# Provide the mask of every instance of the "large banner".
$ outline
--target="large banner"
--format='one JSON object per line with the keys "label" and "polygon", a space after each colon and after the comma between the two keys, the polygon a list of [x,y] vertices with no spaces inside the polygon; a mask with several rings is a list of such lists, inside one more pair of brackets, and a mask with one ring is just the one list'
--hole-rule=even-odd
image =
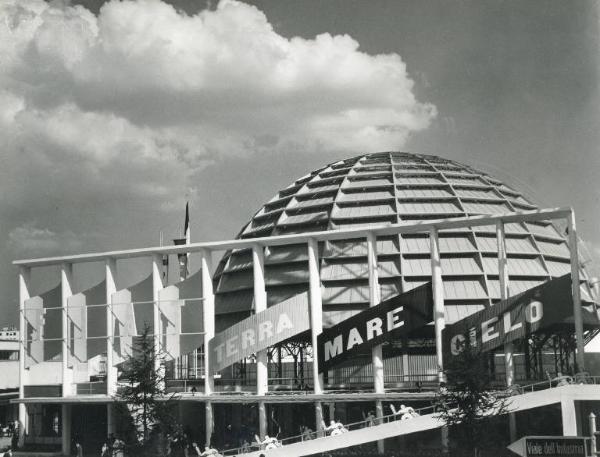
{"label": "large banner", "polygon": [[[498,303],[493,306],[478,312],[464,319],[446,327],[443,331],[444,358],[452,358],[460,353],[465,344],[469,344],[477,350],[485,352],[495,349],[531,333],[558,323],[572,321],[573,305],[571,290],[571,275],[569,274],[542,284]],[[598,323],[597,315],[582,307],[585,323]]]}
{"label": "large banner", "polygon": [[210,370],[214,372],[222,369],[259,351],[264,350],[297,334],[304,332],[310,328],[309,309],[306,293],[303,293],[269,308],[246,319],[226,329],[214,337],[209,344],[209,348],[211,356],[211,363]]}
{"label": "large banner", "polygon": [[424,326],[433,320],[433,300],[431,282],[382,302],[378,305],[367,309],[323,331],[318,337],[318,345],[319,371],[323,372],[365,350],[380,344],[390,339],[405,335],[416,329]]}

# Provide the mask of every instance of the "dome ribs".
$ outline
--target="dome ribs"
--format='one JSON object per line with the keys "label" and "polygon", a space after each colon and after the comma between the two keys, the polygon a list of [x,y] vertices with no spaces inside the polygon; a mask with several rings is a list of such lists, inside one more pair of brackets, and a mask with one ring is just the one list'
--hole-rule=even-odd
{"label": "dome ribs", "polygon": [[[466,216],[497,214],[536,209],[522,194],[499,180],[465,165],[435,156],[396,152],[382,152],[339,160],[305,175],[280,191],[255,214],[239,236],[243,238],[377,225]],[[495,225],[439,231],[440,253],[447,319],[452,322],[494,303],[500,298]],[[505,223],[508,269],[511,295],[570,271],[570,254],[564,235],[550,222]],[[367,306],[369,301],[366,240],[338,240],[320,244],[321,277],[323,292],[324,320],[330,325]],[[383,298],[414,288],[430,280],[431,274],[429,237],[427,233],[378,237],[377,244],[379,282]],[[306,245],[268,247],[265,253],[267,296],[270,304],[308,289]],[[222,309],[238,312],[251,305],[252,269],[250,251],[241,250],[226,253],[215,276],[216,289]]]}

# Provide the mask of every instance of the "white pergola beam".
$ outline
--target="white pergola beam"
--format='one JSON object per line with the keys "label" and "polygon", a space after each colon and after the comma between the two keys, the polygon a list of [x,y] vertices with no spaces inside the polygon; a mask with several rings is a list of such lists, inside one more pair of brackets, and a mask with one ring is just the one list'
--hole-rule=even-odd
{"label": "white pergola beam", "polygon": [[308,238],[314,238],[319,241],[365,238],[370,232],[379,237],[390,235],[416,233],[429,233],[432,228],[439,230],[495,225],[498,220],[505,223],[559,219],[567,218],[572,210],[568,208],[556,208],[531,211],[509,213],[487,216],[476,216],[436,220],[417,223],[400,223],[366,228],[354,228],[338,230],[310,232],[306,233],[247,239],[241,239],[212,242],[195,243],[178,246],[161,246],[146,248],[85,254],[57,257],[19,260],[13,261],[13,265],[36,267],[60,264],[64,262],[75,263],[102,261],[109,257],[117,259],[147,257],[156,254],[181,254],[191,252],[198,252],[204,249],[216,251],[252,248],[257,245],[266,246],[271,246],[306,243]]}

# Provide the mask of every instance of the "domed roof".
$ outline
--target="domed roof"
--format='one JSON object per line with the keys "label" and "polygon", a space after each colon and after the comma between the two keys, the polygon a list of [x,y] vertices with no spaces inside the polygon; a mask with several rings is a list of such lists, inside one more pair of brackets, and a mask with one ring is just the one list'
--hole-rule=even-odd
{"label": "domed roof", "polygon": [[[300,178],[278,193],[257,212],[239,234],[238,238],[247,238],[424,220],[505,213],[537,209],[521,193],[489,175],[457,162],[434,156],[395,152],[387,152],[358,156],[332,163]],[[447,322],[456,321],[500,299],[495,226],[440,231],[440,246]],[[511,295],[570,272],[570,253],[564,237],[551,222],[506,223],[506,242]],[[320,254],[324,324],[331,325],[368,306],[369,296],[365,241],[349,240],[321,243]],[[411,234],[377,238],[377,244],[380,286],[383,300],[431,280],[428,234]],[[307,254],[306,244],[267,248],[265,255],[267,293],[269,306],[308,290]],[[246,312],[253,308],[253,275],[250,249],[225,253],[215,276],[217,298],[216,313],[221,314]]]}

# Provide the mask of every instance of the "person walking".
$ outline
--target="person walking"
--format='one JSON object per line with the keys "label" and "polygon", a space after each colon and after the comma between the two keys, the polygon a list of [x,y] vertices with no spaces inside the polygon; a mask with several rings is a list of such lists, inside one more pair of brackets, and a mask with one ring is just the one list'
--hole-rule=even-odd
{"label": "person walking", "polygon": [[366,427],[370,427],[375,425],[375,420],[376,418],[374,413],[371,409],[366,416],[363,411],[362,413],[364,422]]}
{"label": "person walking", "polygon": [[75,453],[76,457],[83,457],[83,448],[78,439],[75,442]]}
{"label": "person walking", "polygon": [[125,457],[125,452],[124,454],[125,447],[125,443],[118,437],[116,437],[112,445],[112,457]]}

